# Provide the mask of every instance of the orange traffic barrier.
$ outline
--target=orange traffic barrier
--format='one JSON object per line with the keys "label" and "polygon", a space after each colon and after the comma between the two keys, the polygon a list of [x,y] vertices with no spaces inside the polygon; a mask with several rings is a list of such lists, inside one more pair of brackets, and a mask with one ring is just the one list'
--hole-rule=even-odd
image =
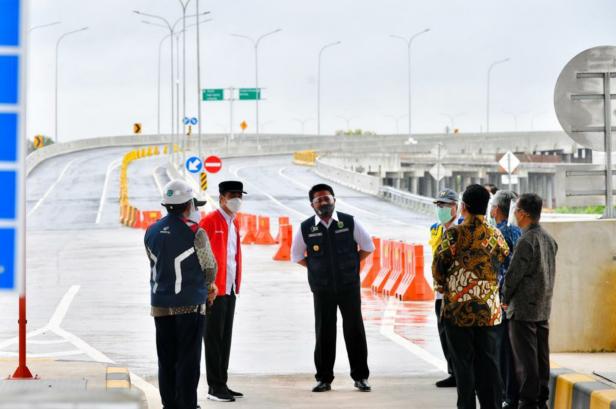
{"label": "orange traffic barrier", "polygon": [[393,244],[393,252],[392,269],[387,281],[383,288],[383,294],[387,296],[391,296],[395,295],[395,293],[404,275],[404,267],[405,263],[404,261],[405,253],[404,249],[406,244],[402,242],[398,242]]}
{"label": "orange traffic barrier", "polygon": [[142,214],[141,228],[146,229],[148,228],[162,218],[162,213],[159,211],[143,211]]}
{"label": "orange traffic barrier", "polygon": [[279,226],[278,233],[275,239],[276,243],[280,243],[280,237],[281,231],[280,226],[288,225],[290,224],[290,220],[289,217],[285,216],[281,216],[280,215],[278,224]]}
{"label": "orange traffic barrier", "polygon": [[236,214],[236,218],[238,222],[239,228],[239,233],[241,237],[243,237],[246,231],[246,215],[243,213],[239,212]]}
{"label": "orange traffic barrier", "polygon": [[423,246],[416,244],[407,244],[405,247],[405,274],[395,293],[396,297],[403,301],[428,301],[434,299],[434,292],[426,280],[424,273],[424,259]]}
{"label": "orange traffic barrier", "polygon": [[276,244],[276,242],[271,235],[270,230],[270,218],[265,216],[258,216],[258,229],[257,234],[255,240],[255,244],[263,245],[267,245]]}
{"label": "orange traffic barrier", "polygon": [[292,225],[288,224],[284,224],[279,227],[280,245],[278,250],[276,254],[274,255],[273,260],[280,261],[291,261],[292,230]]}
{"label": "orange traffic barrier", "polygon": [[246,232],[242,240],[242,244],[254,244],[256,240],[257,232],[257,215],[247,214],[245,216],[247,219],[247,227]]}
{"label": "orange traffic barrier", "polygon": [[393,246],[394,242],[386,239],[383,243],[381,257],[382,255],[382,265],[371,287],[374,292],[380,293],[385,285],[393,267],[392,260]]}
{"label": "orange traffic barrier", "polygon": [[376,250],[365,259],[365,263],[360,271],[360,275],[361,287],[366,288],[370,288],[376,277],[381,268],[381,238],[373,237],[372,239]]}

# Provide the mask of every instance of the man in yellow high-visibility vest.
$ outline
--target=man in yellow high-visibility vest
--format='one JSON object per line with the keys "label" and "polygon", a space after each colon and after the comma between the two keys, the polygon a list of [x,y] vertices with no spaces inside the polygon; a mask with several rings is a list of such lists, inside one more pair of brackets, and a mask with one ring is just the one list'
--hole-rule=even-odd
{"label": "man in yellow high-visibility vest", "polygon": [[[453,189],[443,189],[434,200],[436,216],[438,221],[430,227],[430,244],[433,255],[441,241],[445,231],[458,223],[458,195]],[[455,387],[456,383],[452,361],[450,356],[446,338],[445,327],[441,319],[441,310],[443,298],[443,293],[436,292],[435,310],[437,315],[438,331],[443,353],[447,361],[449,377],[436,382],[436,387]]]}

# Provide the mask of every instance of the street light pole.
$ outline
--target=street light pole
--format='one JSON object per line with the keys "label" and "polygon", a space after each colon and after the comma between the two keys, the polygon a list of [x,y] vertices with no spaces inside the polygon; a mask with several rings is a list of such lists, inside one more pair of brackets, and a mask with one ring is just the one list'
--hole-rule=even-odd
{"label": "street light pole", "polygon": [[305,133],[305,124],[310,121],[314,119],[310,118],[308,118],[302,119],[298,118],[294,118],[294,121],[298,122],[301,126],[301,134],[304,135]]}
{"label": "street light pole", "polygon": [[345,121],[347,130],[351,130],[350,123],[352,119],[355,119],[355,117],[348,117],[339,115],[338,118],[339,118]]}
{"label": "street light pole", "polygon": [[421,35],[426,33],[430,31],[430,28],[427,28],[413,35],[408,39],[404,37],[395,35],[391,35],[390,37],[403,41],[407,45],[408,59],[408,129],[409,139],[413,138],[412,137],[412,99],[411,76],[412,73],[411,68],[412,68],[411,61],[411,47],[414,39]]}
{"label": "street light pole", "polygon": [[55,142],[58,143],[59,142],[58,123],[58,109],[59,71],[59,49],[60,45],[64,38],[68,36],[88,29],[88,27],[83,27],[83,28],[65,33],[61,35],[56,42],[55,75],[55,124],[54,129],[55,135]]}
{"label": "street light pole", "polygon": [[398,116],[392,115],[385,115],[385,117],[389,118],[394,120],[396,129],[396,134],[398,134],[400,133],[399,128],[399,121],[404,118],[408,116],[406,115],[402,115]]}
{"label": "street light pole", "polygon": [[259,123],[259,102],[261,95],[259,88],[259,84],[258,55],[258,48],[260,43],[264,38],[273,35],[283,30],[279,28],[277,29],[266,33],[260,36],[255,40],[249,36],[238,34],[230,34],[232,36],[245,39],[249,41],[253,44],[254,51],[255,69],[255,86],[257,94],[255,101],[255,127],[257,138],[257,145],[260,150],[260,145],[259,136],[260,132]]}
{"label": "street light pole", "polygon": [[320,108],[321,92],[321,65],[322,55],[324,51],[328,48],[341,44],[341,40],[324,45],[320,50],[318,56],[318,61],[317,84],[317,135],[321,135],[321,112]]}
{"label": "street light pole", "polygon": [[510,61],[509,57],[504,59],[495,61],[489,66],[487,73],[486,101],[486,133],[490,133],[490,91],[491,71],[496,65],[504,63]]}
{"label": "street light pole", "polygon": [[[177,100],[179,106],[179,93],[176,98],[174,88],[175,77],[174,66],[174,54],[173,35],[176,34],[176,27],[183,19],[181,18],[175,21],[173,25],[165,18],[161,16],[140,12],[142,11],[132,10],[135,14],[146,17],[155,19],[162,22],[164,24],[158,24],[147,21],[143,21],[143,23],[163,28],[168,31],[168,37],[170,37],[170,76],[171,106],[171,130],[170,141],[168,147],[170,161],[173,161],[174,151],[174,135],[177,125],[175,119],[175,101]],[[186,17],[192,17],[194,16],[198,18],[209,13],[208,11],[200,14],[191,15]]]}

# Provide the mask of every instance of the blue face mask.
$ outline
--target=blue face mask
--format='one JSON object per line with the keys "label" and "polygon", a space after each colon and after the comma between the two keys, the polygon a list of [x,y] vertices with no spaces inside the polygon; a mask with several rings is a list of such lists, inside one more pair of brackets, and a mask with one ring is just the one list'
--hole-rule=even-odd
{"label": "blue face mask", "polygon": [[445,224],[452,220],[454,217],[451,212],[452,209],[448,207],[436,207],[436,214],[437,218],[441,224]]}

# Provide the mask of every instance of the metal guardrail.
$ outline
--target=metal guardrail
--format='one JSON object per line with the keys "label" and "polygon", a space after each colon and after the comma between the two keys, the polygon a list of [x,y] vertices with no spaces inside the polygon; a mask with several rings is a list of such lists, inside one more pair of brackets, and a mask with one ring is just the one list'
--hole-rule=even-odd
{"label": "metal guardrail", "polygon": [[403,191],[387,186],[382,186],[379,190],[379,195],[384,199],[394,204],[423,214],[432,215],[434,214],[434,206],[433,199],[408,192]]}

